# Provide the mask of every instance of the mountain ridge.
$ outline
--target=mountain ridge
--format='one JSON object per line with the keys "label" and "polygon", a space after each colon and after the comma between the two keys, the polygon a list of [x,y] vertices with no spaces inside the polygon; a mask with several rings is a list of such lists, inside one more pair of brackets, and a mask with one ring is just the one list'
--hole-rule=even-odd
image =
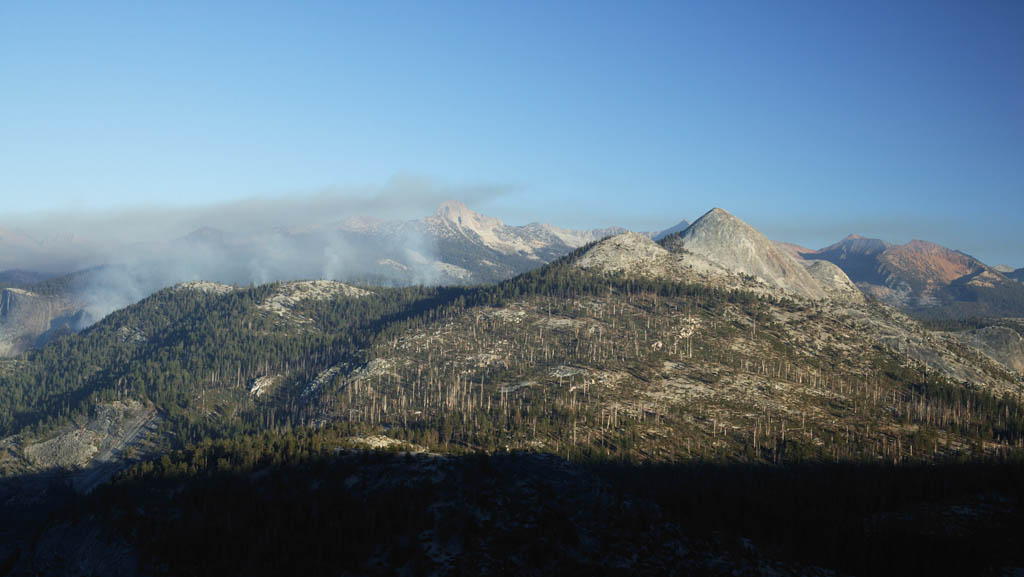
{"label": "mountain ridge", "polygon": [[902,309],[932,316],[981,316],[1024,315],[1024,285],[1014,282],[1012,273],[1006,274],[965,253],[929,241],[914,239],[902,245],[852,234],[837,242],[822,249],[795,253],[804,260],[816,259],[828,261],[840,267],[865,294]]}

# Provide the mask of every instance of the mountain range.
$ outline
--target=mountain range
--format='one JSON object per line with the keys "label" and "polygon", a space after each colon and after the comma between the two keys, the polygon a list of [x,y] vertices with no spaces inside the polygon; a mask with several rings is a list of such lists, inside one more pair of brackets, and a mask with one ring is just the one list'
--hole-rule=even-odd
{"label": "mountain range", "polygon": [[[45,343],[55,335],[79,330],[109,313],[168,285],[201,279],[240,285],[298,278],[323,278],[366,285],[463,285],[498,282],[550,262],[584,245],[625,232],[622,228],[572,230],[538,222],[516,227],[476,212],[459,201],[447,201],[432,216],[408,221],[386,221],[355,216],[322,225],[283,228],[242,234],[204,227],[173,241],[140,245],[126,251],[133,257],[61,276],[16,269],[0,271],[0,356],[9,356]],[[989,266],[963,253],[920,240],[903,245],[852,235],[819,251],[781,242],[769,243],[762,234],[718,208],[691,225],[685,220],[662,231],[638,233],[630,242],[661,242],[660,250],[676,254],[674,266],[700,270],[706,279],[736,271],[808,298],[861,298],[860,292],[910,313],[935,318],[1024,316],[1024,270]],[[40,243],[20,233],[0,229],[0,257],[53,249],[56,241]]]}
{"label": "mountain range", "polygon": [[[114,310],[137,301],[159,289],[182,282],[204,280],[241,285],[302,278],[322,278],[374,285],[461,285],[494,282],[506,279],[551,261],[583,245],[625,231],[621,228],[575,230],[537,223],[514,227],[476,212],[457,201],[447,201],[432,216],[408,221],[386,221],[361,217],[351,217],[324,225],[293,227],[245,233],[232,233],[208,226],[167,242],[121,247],[107,263],[62,275],[47,274],[16,269],[0,272],[0,290],[6,291],[0,313],[0,356],[10,356],[46,342],[54,335],[81,329]],[[0,230],[0,262],[22,262],[14,256],[39,255],[40,261],[63,262],[50,254],[64,245],[38,242],[25,235]],[[648,236],[669,234],[664,230]],[[669,230],[686,226],[684,221]]]}
{"label": "mountain range", "polygon": [[1024,316],[1024,286],[1021,282],[1021,271],[1003,271],[985,264],[971,256],[927,241],[915,240],[903,245],[895,245],[880,239],[866,238],[852,234],[836,243],[819,250],[791,248],[793,253],[805,260],[824,260],[838,265],[865,294],[907,311],[934,317],[1011,316]]}
{"label": "mountain range", "polygon": [[[423,573],[495,568],[475,553],[511,546],[509,555],[534,555],[567,570],[588,561],[660,572],[683,565],[695,573],[749,573],[772,566],[780,573],[812,572],[884,572],[908,545],[927,551],[937,567],[961,567],[949,546],[934,544],[934,518],[953,528],[958,543],[993,544],[995,564],[1015,561],[1012,530],[1020,515],[1013,507],[979,506],[978,482],[989,474],[971,471],[962,490],[947,476],[938,481],[942,502],[915,496],[946,462],[1011,459],[1024,447],[1024,325],[1015,319],[978,319],[948,325],[918,321],[878,299],[866,298],[837,263],[793,254],[726,210],[713,209],[684,229],[661,237],[627,231],[587,243],[545,264],[541,243],[530,246],[527,235],[451,206],[422,223],[457,246],[485,241],[493,252],[535,260],[540,264],[501,282],[468,286],[356,286],[332,280],[278,282],[244,286],[205,281],[178,283],[0,365],[0,552],[17,574],[63,574],[72,561],[81,573],[149,573],[193,574],[201,568],[246,566],[249,573],[273,572],[274,555],[240,557],[252,548],[225,545],[256,542],[277,552],[318,551],[308,567],[314,572],[324,555],[362,575],[414,559]],[[798,501],[808,518],[796,539],[780,541],[776,530],[750,535],[743,522],[714,525],[696,542],[694,530],[728,512],[782,520]],[[858,469],[837,469],[807,487],[785,476],[763,486],[745,467],[807,467],[836,462],[860,464]],[[712,503],[676,500],[707,475],[731,488]],[[375,531],[373,555],[360,546],[329,553],[367,530]],[[921,478],[863,472],[892,470],[894,464],[927,466]],[[682,463],[697,467],[652,486],[663,466]],[[854,508],[834,495],[838,478],[851,494],[868,494]],[[641,561],[627,553],[670,534],[672,547],[652,547]],[[751,565],[721,565],[735,540]],[[716,474],[709,463],[743,464],[739,478]],[[86,542],[72,560],[60,556],[54,543]],[[861,549],[894,542],[896,551],[863,560]],[[47,281],[34,293],[38,299],[60,290],[61,282]],[[823,543],[848,543],[856,537],[867,544],[822,552]],[[402,452],[397,458],[367,455],[366,450]],[[564,555],[527,544],[556,543]],[[206,230],[200,242],[229,242]],[[464,495],[459,488],[480,486],[483,493]],[[398,226],[363,222],[366,228]]]}

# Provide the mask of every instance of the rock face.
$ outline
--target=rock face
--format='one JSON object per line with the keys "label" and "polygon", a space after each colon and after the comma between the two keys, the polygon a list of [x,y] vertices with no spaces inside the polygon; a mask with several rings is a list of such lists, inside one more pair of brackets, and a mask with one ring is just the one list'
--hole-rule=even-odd
{"label": "rock face", "polygon": [[26,457],[34,466],[45,469],[53,467],[68,468],[83,467],[98,451],[97,445],[101,436],[92,430],[73,430],[43,442],[33,444],[26,447],[24,451]]}
{"label": "rock face", "polygon": [[42,295],[15,288],[7,288],[0,291],[0,356],[12,356],[45,342],[57,334],[77,329],[76,307],[70,299],[54,296]]}
{"label": "rock face", "polygon": [[1024,373],[1024,337],[1014,329],[1004,326],[992,326],[967,332],[961,335],[961,339],[967,344],[980,350],[993,359],[1001,363],[1008,368],[1019,373]]}
{"label": "rock face", "polygon": [[760,232],[723,209],[714,208],[696,221],[680,235],[667,244],[669,250],[681,249],[703,257],[729,271],[749,275],[770,286],[810,299],[823,299],[829,296],[827,291],[790,255],[780,250]]}
{"label": "rock face", "polygon": [[685,231],[691,224],[686,220],[683,220],[671,227],[651,235],[654,241],[658,241],[668,236]]}
{"label": "rock face", "polygon": [[807,260],[802,262],[810,274],[828,294],[832,299],[856,302],[861,302],[865,300],[862,292],[850,279],[843,270],[833,263],[822,260]]}

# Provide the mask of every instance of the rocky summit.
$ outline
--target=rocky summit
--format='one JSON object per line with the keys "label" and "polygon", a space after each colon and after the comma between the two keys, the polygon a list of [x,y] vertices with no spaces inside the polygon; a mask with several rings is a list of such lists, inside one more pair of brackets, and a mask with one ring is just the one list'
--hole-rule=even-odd
{"label": "rocky summit", "polygon": [[[671,250],[683,251],[703,257],[728,271],[753,277],[758,281],[789,293],[812,299],[827,299],[832,291],[828,290],[791,256],[778,248],[761,233],[740,219],[720,208],[715,208],[704,215],[676,237],[667,237],[666,245]],[[821,278],[833,283],[834,273]],[[840,286],[849,281],[839,278]]]}

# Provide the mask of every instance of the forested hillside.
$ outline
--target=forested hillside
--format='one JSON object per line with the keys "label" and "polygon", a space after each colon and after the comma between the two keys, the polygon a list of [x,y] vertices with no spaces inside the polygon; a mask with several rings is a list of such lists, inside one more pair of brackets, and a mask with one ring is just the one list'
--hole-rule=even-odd
{"label": "forested hillside", "polygon": [[[611,531],[621,523],[673,535],[674,550],[644,550],[648,565],[624,562],[653,572],[677,562],[699,571],[753,571],[762,566],[876,568],[892,559],[887,545],[866,561],[830,549],[826,554],[795,539],[784,543],[741,523],[721,533],[698,531],[694,520],[714,517],[697,497],[682,501],[646,482],[683,482],[715,503],[752,484],[786,499],[787,470],[807,470],[801,490],[826,504],[829,483],[857,468],[878,492],[844,523],[856,524],[927,502],[885,496],[889,482],[910,488],[928,475],[913,467],[943,465],[959,486],[949,494],[957,506],[975,507],[989,488],[1003,495],[1010,485],[989,468],[976,484],[963,481],[958,468],[1017,463],[1024,451],[1024,413],[1021,374],[970,343],[963,332],[985,327],[966,323],[924,326],[877,302],[810,300],[764,287],[755,291],[728,287],[759,285],[750,277],[703,283],[688,277],[640,276],[581,267],[588,245],[557,262],[493,286],[455,288],[378,288],[312,281],[241,287],[204,283],[178,285],[113,314],[83,333],[60,337],[46,347],[4,362],[0,376],[0,462],[13,511],[40,510],[64,520],[87,519],[92,545],[150,571],[181,549],[196,555],[175,556],[173,574],[227,570],[214,559],[271,572],[274,562],[237,559],[239,541],[210,539],[239,525],[270,531],[238,539],[278,544],[280,554],[313,548],[301,566],[316,574],[341,564],[354,572],[413,563],[410,567],[479,570],[490,565],[467,561],[533,527],[545,526],[544,542],[509,546],[508,554],[538,560],[562,550],[550,569],[589,567],[581,560],[596,554],[602,567],[647,537]],[[944,549],[923,529],[946,509],[914,513],[912,526],[884,525],[864,545],[877,548],[899,534],[916,546]],[[41,552],[41,544],[85,529],[53,522],[35,546],[14,537],[4,555],[31,546],[33,563],[59,573],[63,563]],[[1018,509],[1011,504],[980,513],[985,522],[963,521],[964,535],[973,542],[991,540],[985,527],[1012,524]],[[751,558],[717,567],[713,559],[743,539],[757,538]],[[427,513],[426,502],[447,502],[454,511],[505,494],[504,498],[469,515]],[[365,522],[376,528],[341,549],[306,532],[349,535]],[[268,509],[257,519],[243,515],[242,502],[293,502],[294,509]],[[360,458],[367,448],[431,456]],[[355,553],[363,539],[390,543],[379,554]],[[760,522],[784,522],[775,508],[760,508]],[[433,488],[398,496],[427,476]],[[190,495],[183,505],[171,505],[166,496],[183,491]],[[839,525],[830,539],[853,539],[855,534]],[[581,490],[578,501],[544,507]],[[330,512],[345,509],[353,516],[332,522]],[[153,521],[139,534],[137,511]],[[715,483],[699,481],[693,471],[708,471]],[[457,479],[456,489],[439,488],[440,479]],[[6,535],[24,535],[24,526],[10,525]],[[492,537],[467,540],[485,526]],[[505,475],[522,476],[526,485],[503,480]],[[101,484],[121,469],[113,488]],[[70,488],[94,494],[81,501]],[[208,523],[210,512],[227,526]]]}

